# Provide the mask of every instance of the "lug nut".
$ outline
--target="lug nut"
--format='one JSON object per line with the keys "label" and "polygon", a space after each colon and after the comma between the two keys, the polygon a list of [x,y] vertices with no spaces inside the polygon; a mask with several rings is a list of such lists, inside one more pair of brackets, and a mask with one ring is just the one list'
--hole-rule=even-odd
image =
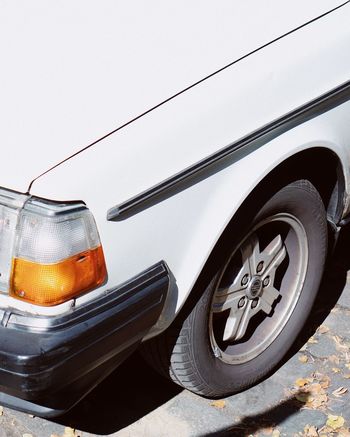
{"label": "lug nut", "polygon": [[249,280],[249,275],[247,274],[245,274],[242,279],[241,281],[241,285],[243,286],[247,285],[247,284]]}
{"label": "lug nut", "polygon": [[263,270],[264,264],[264,262],[262,261],[258,263],[257,268],[257,273],[259,273]]}
{"label": "lug nut", "polygon": [[254,299],[251,304],[251,308],[253,309],[257,307],[259,299],[258,301],[258,299]]}
{"label": "lug nut", "polygon": [[269,285],[270,281],[270,277],[268,275],[265,279],[264,277],[263,284],[263,286],[266,287]]}
{"label": "lug nut", "polygon": [[238,308],[242,308],[245,304],[245,300],[246,301],[245,297],[243,297],[239,300],[238,304]]}

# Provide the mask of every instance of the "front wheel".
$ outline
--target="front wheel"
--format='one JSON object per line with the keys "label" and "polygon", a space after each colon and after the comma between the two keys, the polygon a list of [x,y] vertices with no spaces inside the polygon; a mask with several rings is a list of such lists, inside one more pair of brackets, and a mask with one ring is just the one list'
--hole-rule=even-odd
{"label": "front wheel", "polygon": [[327,249],[327,229],[326,216],[322,200],[313,185],[305,180],[300,180],[286,186],[273,195],[255,216],[240,236],[232,235],[231,253],[225,259],[212,277],[203,294],[191,311],[183,320],[178,320],[160,337],[152,341],[164,346],[155,348],[161,356],[160,361],[175,382],[196,393],[211,397],[226,396],[249,387],[263,378],[281,361],[296,339],[308,317],[315,299],[323,272]]}

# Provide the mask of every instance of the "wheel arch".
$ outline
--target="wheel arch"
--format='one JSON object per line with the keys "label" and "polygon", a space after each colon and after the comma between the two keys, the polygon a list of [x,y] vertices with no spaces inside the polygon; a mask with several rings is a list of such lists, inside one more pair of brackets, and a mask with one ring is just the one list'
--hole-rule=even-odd
{"label": "wheel arch", "polygon": [[245,199],[223,230],[215,245],[209,254],[203,267],[188,296],[188,302],[196,302],[203,289],[203,286],[213,274],[220,264],[222,257],[227,255],[229,248],[229,236],[233,229],[237,232],[237,224],[249,222],[249,217],[268,200],[271,195],[284,186],[295,180],[302,179],[307,179],[315,186],[321,197],[325,207],[330,231],[335,231],[341,220],[345,205],[346,184],[343,164],[341,159],[335,151],[325,147],[311,147],[311,148],[297,152],[276,165],[267,175],[263,177]]}

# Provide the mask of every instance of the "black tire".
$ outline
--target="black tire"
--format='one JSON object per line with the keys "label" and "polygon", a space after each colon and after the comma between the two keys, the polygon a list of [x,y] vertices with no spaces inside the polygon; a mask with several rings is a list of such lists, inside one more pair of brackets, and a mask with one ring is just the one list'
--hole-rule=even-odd
{"label": "black tire", "polygon": [[[235,255],[230,254],[209,280],[204,292],[197,302],[185,316],[179,317],[164,333],[143,345],[148,359],[156,369],[169,376],[178,384],[195,393],[212,398],[226,396],[243,390],[260,381],[278,365],[291,347],[302,329],[309,315],[318,291],[325,263],[328,242],[326,215],[323,203],[315,187],[308,180],[300,180],[289,184],[274,194],[253,218],[250,226],[246,227],[245,235],[236,237],[234,232],[231,245],[236,255],[246,242],[255,233],[261,233],[262,238],[265,233],[274,232],[273,226],[284,227],[284,222],[278,223],[278,217],[289,217],[293,226],[298,227],[300,222],[305,232],[306,242],[302,247],[307,247],[306,251],[294,249],[297,245],[293,240],[300,242],[301,231],[295,230],[292,226],[290,232],[296,232],[296,237],[290,236],[283,241],[287,254],[287,261],[277,264],[276,271],[281,270],[280,295],[274,303],[270,314],[254,315],[243,337],[239,340],[219,341],[222,337],[215,328],[222,315],[217,316],[213,309],[213,295],[217,296],[219,285],[231,267]],[[265,335],[264,326],[273,326],[273,317],[276,318],[275,336],[268,340],[261,340],[267,346],[258,353],[260,343],[254,340],[254,335]],[[303,275],[304,281],[296,279],[291,282],[292,274],[290,270],[296,262],[304,265]],[[283,296],[283,283],[293,283],[293,294],[287,290]],[[283,320],[282,305],[290,312]],[[238,350],[244,351],[244,346],[249,353],[239,355]],[[246,305],[253,305],[250,296]],[[296,258],[300,252],[302,263]],[[262,300],[265,291],[260,291]],[[278,236],[283,231],[278,228]],[[277,218],[268,222],[272,216]],[[252,287],[246,289],[251,293]],[[220,317],[218,322],[214,317]]]}

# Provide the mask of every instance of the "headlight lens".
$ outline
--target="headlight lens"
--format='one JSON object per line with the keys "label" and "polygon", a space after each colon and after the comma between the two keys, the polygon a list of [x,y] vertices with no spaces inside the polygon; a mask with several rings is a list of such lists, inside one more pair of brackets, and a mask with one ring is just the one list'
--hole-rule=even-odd
{"label": "headlight lens", "polygon": [[[0,286],[3,291],[8,291],[11,296],[34,304],[47,306],[56,305],[101,285],[105,280],[107,275],[103,252],[95,222],[91,213],[83,204],[60,204],[33,198],[21,198],[21,202],[15,204],[0,205]],[[0,190],[0,202],[2,201]]]}

